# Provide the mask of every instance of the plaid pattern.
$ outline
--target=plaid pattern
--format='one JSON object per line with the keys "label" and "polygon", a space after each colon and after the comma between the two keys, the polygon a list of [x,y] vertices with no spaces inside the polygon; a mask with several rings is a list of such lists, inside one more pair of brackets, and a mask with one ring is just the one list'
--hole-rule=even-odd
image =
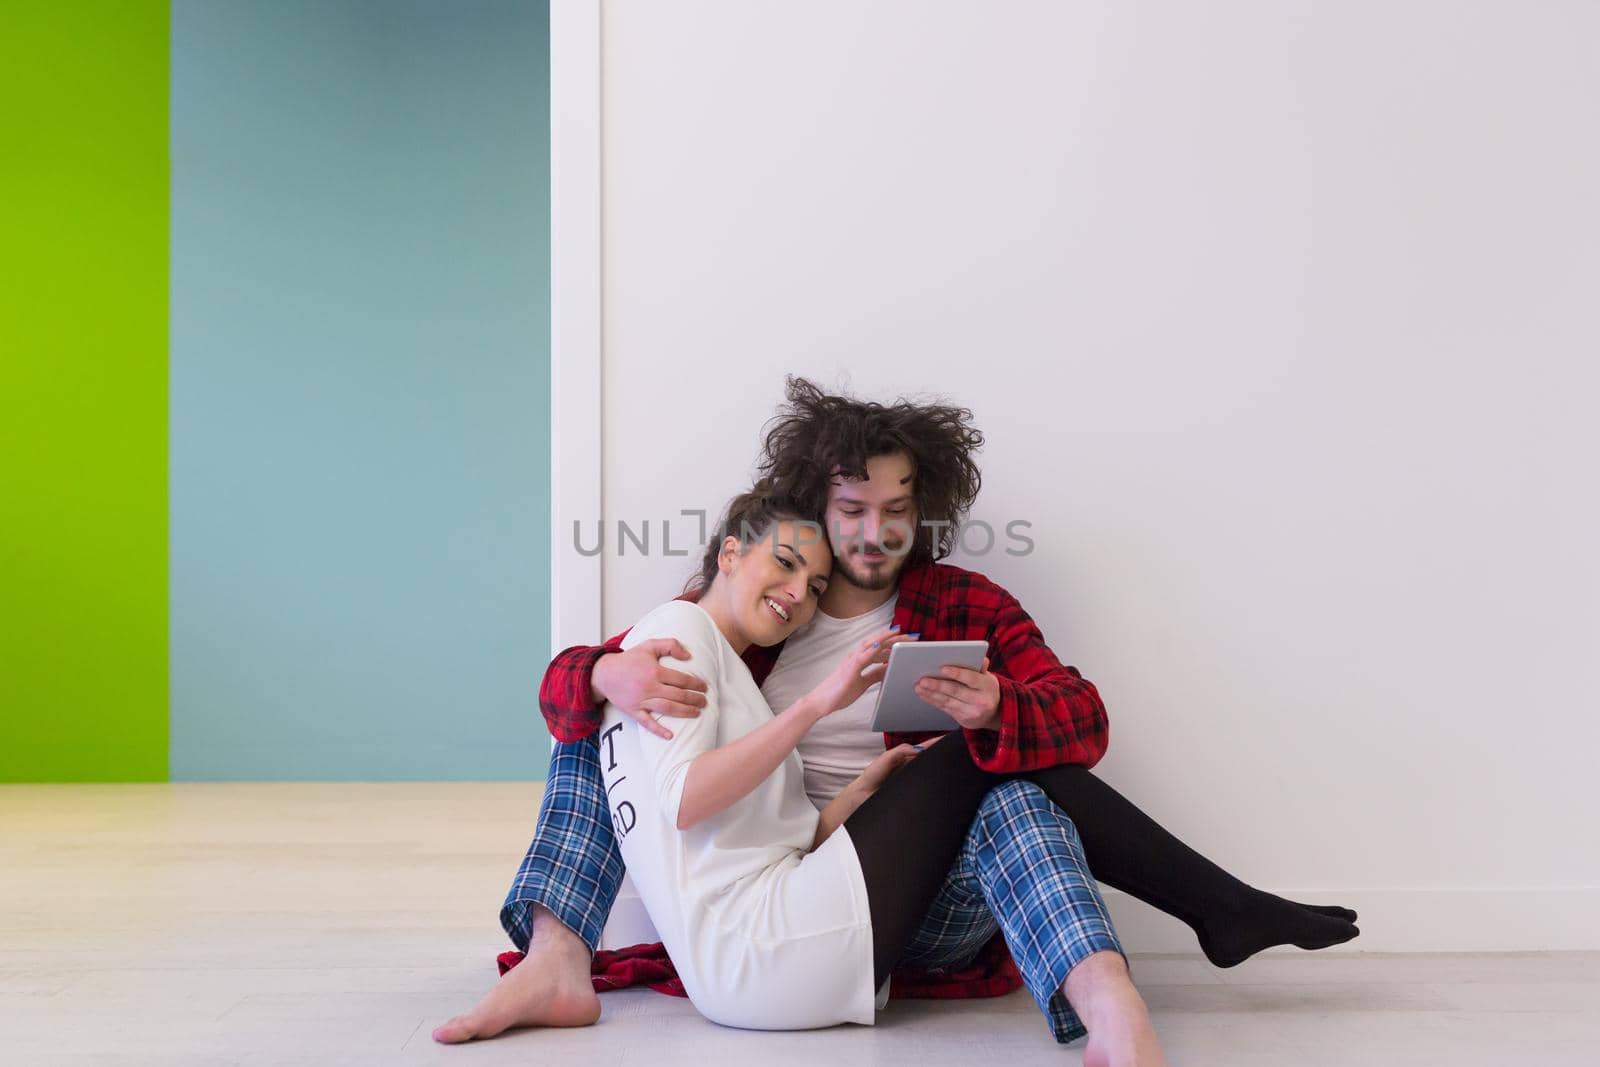
{"label": "plaid pattern", "polygon": [[[1087,1032],[1058,991],[1068,971],[1090,953],[1106,949],[1122,951],[1095,883],[1089,873],[1075,827],[1035,784],[1012,780],[991,791],[982,803],[964,847],[900,965],[936,973],[967,967],[1001,928],[1032,995],[1047,1016],[1056,1041],[1069,1042]],[[537,831],[500,911],[501,924],[519,951],[527,950],[533,905],[542,904],[595,950],[625,871],[609,819],[596,741],[554,745]]]}
{"label": "plaid pattern", "polygon": [[[980,574],[948,564],[909,565],[900,577],[894,620],[906,633],[919,633],[927,640],[987,640],[991,671],[1000,677],[1000,728],[993,731],[965,731],[976,764],[989,771],[1012,772],[1065,764],[1095,765],[1104,754],[1108,740],[1108,719],[1097,689],[1073,667],[1061,664],[1032,619],[1010,593]],[[540,688],[540,707],[552,734],[558,741],[574,742],[597,732],[602,716],[593,699],[591,682],[594,663],[607,652],[619,651],[625,631],[599,647],[575,646],[558,654],[548,668]],[[744,658],[758,685],[765,681],[783,646],[751,646]],[[888,745],[925,740],[938,734],[889,735]]]}
{"label": "plaid pattern", "polygon": [[596,740],[592,737],[577,742],[554,744],[535,834],[499,913],[502,926],[518,950],[526,952],[530,936],[533,904],[543,905],[595,951],[624,877],[624,864],[612,829]]}
{"label": "plaid pattern", "polygon": [[1012,780],[992,789],[981,805],[957,864],[913,944],[917,962],[951,958],[949,945],[976,948],[997,923],[1037,1005],[1046,1016],[1055,1039],[1064,1044],[1088,1033],[1059,990],[1069,971],[1091,953],[1108,950],[1126,956],[1114,932],[1106,906],[1089,871],[1075,825],[1036,785],[1022,780]]}

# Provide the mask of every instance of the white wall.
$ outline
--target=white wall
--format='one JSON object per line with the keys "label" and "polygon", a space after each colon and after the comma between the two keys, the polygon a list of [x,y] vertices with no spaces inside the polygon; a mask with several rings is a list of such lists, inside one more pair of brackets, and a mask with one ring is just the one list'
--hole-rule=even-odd
{"label": "white wall", "polygon": [[[604,559],[604,626],[612,633],[679,588],[692,562],[659,555],[659,520],[689,506],[715,510],[747,480],[760,430],[791,371],[875,397],[938,391],[969,405],[989,437],[979,518],[1032,521],[1035,553],[967,560],[1017,593],[1061,656],[1101,687],[1114,739],[1102,773],[1168,826],[1258,885],[1361,907],[1364,949],[1600,948],[1600,850],[1595,847],[1600,525],[1593,475],[1600,283],[1600,5],[1588,3],[909,3],[608,0],[603,9],[604,505],[607,518],[653,519],[653,556]],[[1193,948],[1176,924],[1118,900],[1118,920],[1134,949]]]}

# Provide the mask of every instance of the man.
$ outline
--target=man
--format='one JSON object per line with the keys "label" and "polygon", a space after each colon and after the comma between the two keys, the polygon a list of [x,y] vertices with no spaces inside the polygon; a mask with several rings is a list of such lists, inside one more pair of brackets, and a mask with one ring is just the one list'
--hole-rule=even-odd
{"label": "man", "polygon": [[[811,502],[823,516],[835,556],[834,572],[814,622],[780,647],[751,649],[745,658],[769,703],[780,710],[813,686],[859,636],[895,623],[930,640],[985,639],[991,656],[981,672],[952,667],[919,683],[919,693],[962,725],[976,762],[994,772],[1096,763],[1106,750],[1107,719],[1096,689],[1073,668],[1061,665],[1014,597],[974,572],[934,562],[948,551],[981,483],[972,455],[983,440],[964,409],[902,402],[887,406],[824,394],[808,381],[790,379],[786,407],[766,436],[761,469],[787,498]],[[995,789],[903,964],[930,970],[965,966],[1001,928],[1059,1042],[1089,1033],[1086,1057],[1105,1063],[1161,1064],[1160,1049],[1087,864],[1102,856],[1131,892],[1191,922],[1213,960],[1228,966],[1269,944],[1292,942],[1315,948],[1354,936],[1353,913],[1297,905],[1249,888],[1183,846],[1086,772],[1085,796],[1096,839],[1087,861],[1075,821],[1024,782]],[[592,736],[608,699],[649,730],[671,736],[665,718],[698,715],[703,683],[658,661],[684,652],[671,641],[651,641],[619,653],[620,635],[601,647],[568,649],[554,660],[541,688],[541,706],[556,741],[537,835],[502,911],[502,924],[536,966],[518,965],[476,1008],[434,1031],[446,1043],[488,1036],[514,1025],[584,1025],[600,1011],[588,979],[590,955],[622,877]],[[884,749],[884,739],[867,728],[875,692],[820,724],[799,747],[809,795],[821,807]],[[1071,943],[1038,944],[1027,918],[1042,908],[1074,916]],[[1218,927],[1216,915],[1250,919]]]}

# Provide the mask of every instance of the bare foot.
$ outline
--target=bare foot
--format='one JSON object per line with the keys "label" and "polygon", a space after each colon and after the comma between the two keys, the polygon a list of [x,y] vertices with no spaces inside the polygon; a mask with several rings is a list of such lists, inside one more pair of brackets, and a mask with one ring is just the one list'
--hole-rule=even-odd
{"label": "bare foot", "polygon": [[1122,955],[1108,950],[1092,954],[1072,969],[1062,987],[1062,992],[1076,1010],[1089,1033],[1082,1060],[1084,1067],[1168,1067],[1151,1022],[1147,1008],[1131,981]]}
{"label": "bare foot", "polygon": [[431,1036],[440,1043],[453,1044],[493,1037],[511,1028],[538,1026],[574,1027],[591,1025],[600,1017],[600,1004],[590,979],[590,953],[582,940],[551,917],[549,924],[537,924],[526,958],[501,977],[492,990],[469,1012],[454,1017],[434,1030]]}
{"label": "bare foot", "polygon": [[1141,1025],[1135,1025],[1124,1031],[1117,1031],[1104,1026],[1097,1030],[1091,1030],[1084,1051],[1082,1062],[1085,1067],[1167,1067],[1167,1062],[1147,1017]]}

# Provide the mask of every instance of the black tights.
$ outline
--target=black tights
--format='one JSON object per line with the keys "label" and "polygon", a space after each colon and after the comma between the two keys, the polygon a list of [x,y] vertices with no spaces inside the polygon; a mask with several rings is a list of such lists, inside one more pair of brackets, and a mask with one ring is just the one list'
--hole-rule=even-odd
{"label": "black tights", "polygon": [[988,772],[973,764],[964,735],[958,731],[944,737],[898,771],[845,822],[864,871],[873,930],[875,979],[880,986],[903,955],[960,852],[984,795],[1001,782],[1022,778],[1037,785],[1075,824],[1093,877],[1182,920],[1194,930],[1206,954],[1216,966],[1230,967],[1268,946],[1291,943],[1306,949],[1325,947],[1356,937],[1355,913],[1339,907],[1302,905],[1252,888],[1183,844],[1083,766],[1067,765],[1015,773]]}

